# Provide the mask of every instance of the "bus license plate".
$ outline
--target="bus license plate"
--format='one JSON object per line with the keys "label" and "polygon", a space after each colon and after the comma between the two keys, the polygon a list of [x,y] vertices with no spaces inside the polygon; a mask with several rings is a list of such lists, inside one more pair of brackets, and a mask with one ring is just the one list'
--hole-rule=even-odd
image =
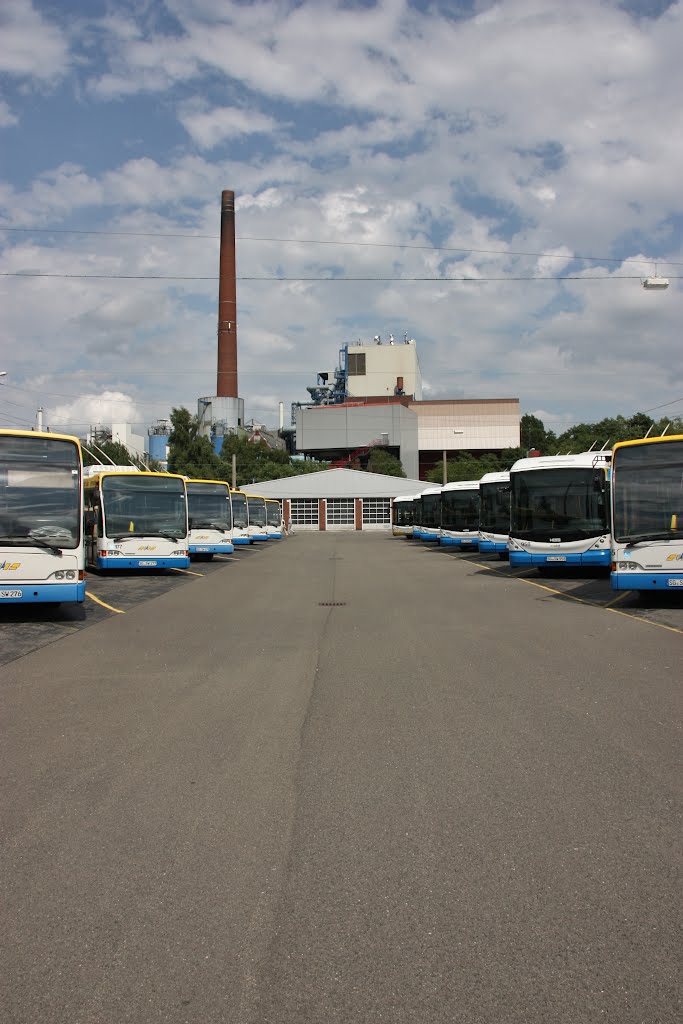
{"label": "bus license plate", "polygon": [[138,564],[142,567],[153,567],[157,565],[157,560],[140,560]]}
{"label": "bus license plate", "polygon": [[22,598],[23,594],[22,590],[0,590],[0,599],[18,599]]}
{"label": "bus license plate", "polygon": [[546,561],[559,562],[566,562],[566,556],[548,556]]}
{"label": "bus license plate", "polygon": [[669,579],[667,583],[668,587],[683,587],[683,579]]}

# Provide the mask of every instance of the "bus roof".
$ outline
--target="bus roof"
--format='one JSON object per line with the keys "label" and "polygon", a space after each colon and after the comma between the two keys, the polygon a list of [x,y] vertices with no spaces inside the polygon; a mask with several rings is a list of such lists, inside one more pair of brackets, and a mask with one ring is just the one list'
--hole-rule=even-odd
{"label": "bus roof", "polygon": [[443,486],[442,491],[466,490],[471,489],[479,489],[480,484],[480,480],[467,480],[463,481],[458,481],[447,484]]}
{"label": "bus roof", "polygon": [[201,478],[194,478],[184,477],[187,483],[195,483],[203,484],[201,483],[212,484],[219,484],[225,486],[230,490],[229,485],[226,480],[217,480]]}
{"label": "bus roof", "polygon": [[660,435],[660,436],[616,442],[614,446],[613,451],[617,449],[630,446],[658,444],[674,441],[683,442],[683,435]]}
{"label": "bus roof", "polygon": [[132,474],[147,477],[164,477],[178,479],[185,482],[186,478],[180,474],[140,470],[136,467],[128,466],[111,466],[107,467],[106,466],[92,466],[84,467],[84,480],[93,479],[106,476],[126,476]]}
{"label": "bus roof", "polygon": [[509,482],[510,476],[509,471],[501,471],[499,472],[492,472],[483,475],[480,480],[480,484],[489,484]]}
{"label": "bus roof", "polygon": [[521,459],[514,463],[510,470],[510,474],[522,471],[537,471],[545,469],[582,468],[594,468],[607,465],[611,456],[611,450],[562,455],[533,457]]}
{"label": "bus roof", "polygon": [[25,430],[5,428],[0,428],[0,434],[4,435],[19,436],[26,436],[34,438],[63,440],[64,441],[72,442],[80,448],[80,439],[72,435],[50,432],[52,431],[41,431]]}

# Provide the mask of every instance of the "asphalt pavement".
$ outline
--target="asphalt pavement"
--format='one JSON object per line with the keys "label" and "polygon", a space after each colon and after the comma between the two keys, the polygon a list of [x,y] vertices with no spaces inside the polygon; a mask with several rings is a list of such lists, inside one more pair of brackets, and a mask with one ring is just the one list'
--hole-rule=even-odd
{"label": "asphalt pavement", "polygon": [[586,596],[565,596],[549,581],[527,586],[504,566],[426,549],[385,534],[296,534],[223,566],[196,566],[182,581],[130,588],[117,608],[115,585],[77,618],[62,620],[44,643],[26,641],[0,669],[0,751],[2,783],[0,1019],[11,1024],[107,1024],[173,1022],[180,1024],[413,1024],[594,1024],[666,1024],[680,1020],[680,805],[681,643],[674,610],[666,623],[593,604]]}

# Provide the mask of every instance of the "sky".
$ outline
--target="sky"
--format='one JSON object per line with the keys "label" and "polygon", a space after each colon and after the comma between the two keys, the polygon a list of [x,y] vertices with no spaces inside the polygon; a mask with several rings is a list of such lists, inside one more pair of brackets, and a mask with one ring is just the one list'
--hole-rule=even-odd
{"label": "sky", "polygon": [[[683,4],[657,0],[185,0],[1,0],[0,22],[0,372],[0,427],[33,427],[39,406],[49,427],[83,436],[89,427],[127,421],[144,427],[215,392],[220,192],[230,188],[236,196],[238,372],[246,419],[276,425],[279,402],[306,401],[317,372],[336,365],[340,346],[391,334],[416,340],[427,399],[519,397],[521,407],[555,430],[620,413],[683,414],[683,363],[681,353],[683,238]],[[670,278],[668,290],[645,290],[642,281],[656,275]]]}

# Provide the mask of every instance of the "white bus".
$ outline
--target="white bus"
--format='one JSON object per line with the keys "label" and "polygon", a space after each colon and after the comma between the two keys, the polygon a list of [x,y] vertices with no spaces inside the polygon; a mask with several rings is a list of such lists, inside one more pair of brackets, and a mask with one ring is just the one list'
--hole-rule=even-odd
{"label": "white bus", "polygon": [[187,501],[185,479],[178,474],[145,472],[131,466],[87,467],[84,483],[87,563],[100,570],[120,570],[174,568],[188,568],[190,564]]}
{"label": "white bus", "polygon": [[479,541],[479,489],[480,485],[478,480],[466,480],[445,484],[441,490],[441,526],[439,542],[443,546],[454,546],[461,549],[477,550]]}
{"label": "white bus", "polygon": [[441,487],[429,487],[414,499],[415,509],[413,531],[413,537],[422,541],[433,542],[439,542],[441,522]]}
{"label": "white bus", "polygon": [[510,470],[510,519],[509,552],[511,566],[537,566],[540,571],[574,567],[610,568],[610,534],[607,486],[610,452],[586,452],[579,454],[525,458],[517,461]]}
{"label": "white bus", "polygon": [[210,560],[214,554],[230,554],[235,550],[232,541],[232,512],[229,486],[226,481],[189,479],[186,482],[189,524],[189,551],[191,556]]}
{"label": "white bus", "polygon": [[510,473],[506,471],[486,473],[480,480],[479,495],[480,499],[479,550],[484,553],[497,553],[501,559],[507,557],[510,522]]}
{"label": "white bus", "polygon": [[616,443],[613,452],[611,480],[612,520],[611,586],[616,590],[662,590],[683,593],[683,434]]}
{"label": "white bus", "polygon": [[83,519],[82,457],[78,439],[67,435],[2,429],[0,433],[0,603],[42,603],[83,602],[85,595],[85,570],[82,529]]}

